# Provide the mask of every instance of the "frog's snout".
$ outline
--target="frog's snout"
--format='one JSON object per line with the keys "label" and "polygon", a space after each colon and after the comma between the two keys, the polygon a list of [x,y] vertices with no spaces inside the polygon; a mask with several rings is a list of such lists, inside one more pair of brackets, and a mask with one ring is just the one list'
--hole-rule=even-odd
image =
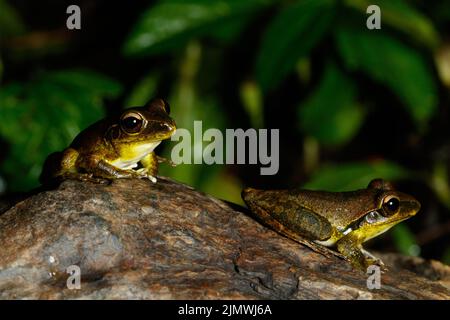
{"label": "frog's snout", "polygon": [[176,130],[176,126],[175,122],[171,121],[172,122],[164,121],[166,122],[153,121],[155,122],[151,123],[151,131],[166,136],[170,136],[174,134]]}
{"label": "frog's snout", "polygon": [[419,201],[415,200],[411,202],[411,204],[413,215],[417,214],[417,212],[421,209],[421,205]]}
{"label": "frog's snout", "polygon": [[176,127],[175,123],[169,123],[171,124],[165,123],[163,125],[162,123],[163,130],[164,130],[170,133],[175,133],[176,129]]}
{"label": "frog's snout", "polygon": [[417,214],[421,208],[421,205],[419,201],[414,198],[415,197],[410,196],[408,199],[403,201],[402,207],[404,208],[403,213],[411,217]]}
{"label": "frog's snout", "polygon": [[257,191],[257,190],[253,188],[247,187],[241,193],[241,197],[246,201],[252,200],[254,196]]}

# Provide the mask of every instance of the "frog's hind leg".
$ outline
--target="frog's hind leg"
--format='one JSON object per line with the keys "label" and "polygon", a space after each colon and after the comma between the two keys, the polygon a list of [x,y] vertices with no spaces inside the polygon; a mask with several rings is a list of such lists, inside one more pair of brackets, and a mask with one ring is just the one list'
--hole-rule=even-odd
{"label": "frog's hind leg", "polygon": [[84,182],[91,182],[99,184],[108,184],[109,180],[101,178],[94,177],[93,173],[82,173],[77,170],[77,162],[79,159],[79,153],[75,149],[69,148],[64,151],[61,161],[60,169],[57,174],[58,178],[65,180],[66,179],[78,180]]}
{"label": "frog's hind leg", "polygon": [[108,179],[95,177],[90,173],[89,173],[68,172],[67,172],[61,175],[61,179],[65,179],[78,180],[84,182],[90,182],[98,184],[110,184],[111,181]]}
{"label": "frog's hind leg", "polygon": [[286,228],[278,223],[278,225],[276,228],[273,224],[272,226],[276,231],[285,236],[297,242],[306,246],[312,250],[326,257],[337,257],[341,259],[347,260],[345,256],[340,253],[322,245],[320,245],[312,241],[302,237]]}
{"label": "frog's hind leg", "polygon": [[[325,240],[333,236],[331,228],[328,228],[328,222],[315,214],[303,208],[296,208],[294,216],[284,213],[280,213],[273,215],[270,214],[265,210],[248,203],[249,206],[256,215],[252,215],[263,224],[270,227],[279,233],[297,242],[306,246],[314,251],[327,257],[331,257],[335,256],[340,258],[345,259],[343,255],[322,245],[317,244],[312,240],[307,239],[300,234],[305,234],[309,233],[311,239]],[[322,225],[323,228],[317,228],[314,235],[314,232],[298,229],[302,227],[293,221],[298,222],[299,215],[303,215],[312,218],[317,217],[317,223]]]}
{"label": "frog's hind leg", "polygon": [[88,181],[98,183],[105,183],[105,181],[101,181],[101,179],[94,178],[92,174],[84,173],[79,173],[76,168],[77,168],[76,164],[79,158],[79,153],[75,149],[71,148],[67,148],[64,152],[57,152],[50,155],[46,160],[40,178],[41,183],[47,185],[51,185],[54,183],[58,183],[63,180],[70,179],[84,181]]}

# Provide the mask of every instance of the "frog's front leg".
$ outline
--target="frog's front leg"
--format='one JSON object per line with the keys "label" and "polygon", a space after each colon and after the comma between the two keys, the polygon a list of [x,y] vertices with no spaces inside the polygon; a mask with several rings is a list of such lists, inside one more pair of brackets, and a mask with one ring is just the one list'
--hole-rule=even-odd
{"label": "frog's front leg", "polygon": [[380,266],[383,271],[387,271],[388,269],[383,262],[383,261],[372,254],[368,251],[363,248],[361,248],[362,253],[366,256],[366,260],[368,260],[372,263],[369,264]]}
{"label": "frog's front leg", "polygon": [[102,159],[99,159],[95,157],[80,158],[76,166],[81,169],[81,172],[77,172],[75,173],[71,172],[66,174],[69,178],[75,178],[79,180],[86,181],[90,181],[99,183],[104,183],[105,179],[109,180],[125,178],[141,178],[144,176],[137,171],[130,169],[122,169],[115,166]]}
{"label": "frog's front leg", "polygon": [[178,165],[171,160],[157,155],[156,154],[156,158],[159,165],[159,163],[164,163],[164,162],[169,164],[170,166],[175,167]]}
{"label": "frog's front leg", "polygon": [[115,166],[103,160],[99,160],[101,161],[98,161],[97,165],[94,169],[94,176],[104,177],[105,178],[109,179],[132,178],[142,178],[143,176],[142,174],[135,170],[131,169],[122,169]]}
{"label": "frog's front leg", "polygon": [[156,176],[158,171],[159,157],[153,152],[151,152],[142,159],[141,159],[140,163],[142,164],[143,168],[136,170],[140,173],[147,176],[148,179],[155,183],[157,182]]}
{"label": "frog's front leg", "polygon": [[377,261],[365,255],[362,248],[361,244],[357,236],[355,236],[351,233],[341,238],[337,243],[337,248],[340,253],[355,267],[365,272],[370,265],[377,264]]}

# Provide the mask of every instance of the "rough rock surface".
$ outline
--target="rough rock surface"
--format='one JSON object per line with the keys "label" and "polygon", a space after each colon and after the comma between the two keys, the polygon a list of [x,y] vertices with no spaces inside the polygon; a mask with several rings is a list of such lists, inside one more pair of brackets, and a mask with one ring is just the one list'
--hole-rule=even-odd
{"label": "rough rock surface", "polygon": [[[234,209],[230,205],[168,179],[160,178],[157,184],[141,180],[119,180],[109,185],[99,185],[68,180],[55,190],[42,192],[19,203],[0,216],[0,298],[83,299],[347,299],[450,299],[450,268],[438,262],[392,255],[382,256],[391,270],[381,276],[381,289],[368,290],[367,276],[338,258],[327,258],[264,227],[245,214],[243,208]],[[81,271],[81,289],[71,290],[66,287],[66,267],[78,265]]]}

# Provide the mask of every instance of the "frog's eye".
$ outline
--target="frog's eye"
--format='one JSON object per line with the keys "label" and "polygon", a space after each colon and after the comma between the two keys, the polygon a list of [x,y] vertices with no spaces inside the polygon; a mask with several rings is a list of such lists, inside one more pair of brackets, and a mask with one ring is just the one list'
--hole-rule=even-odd
{"label": "frog's eye", "polygon": [[170,104],[164,99],[162,99],[163,103],[163,107],[165,111],[169,116],[170,113]]}
{"label": "frog's eye", "polygon": [[365,217],[366,222],[370,224],[372,224],[384,218],[376,211],[370,211]]}
{"label": "frog's eye", "polygon": [[400,202],[398,198],[394,197],[388,197],[384,199],[383,204],[383,210],[385,214],[389,216],[394,214],[398,212],[400,206]]}
{"label": "frog's eye", "polygon": [[120,120],[121,127],[126,133],[130,133],[131,134],[140,132],[142,128],[143,124],[143,120],[141,115],[137,113],[130,113],[126,115]]}

